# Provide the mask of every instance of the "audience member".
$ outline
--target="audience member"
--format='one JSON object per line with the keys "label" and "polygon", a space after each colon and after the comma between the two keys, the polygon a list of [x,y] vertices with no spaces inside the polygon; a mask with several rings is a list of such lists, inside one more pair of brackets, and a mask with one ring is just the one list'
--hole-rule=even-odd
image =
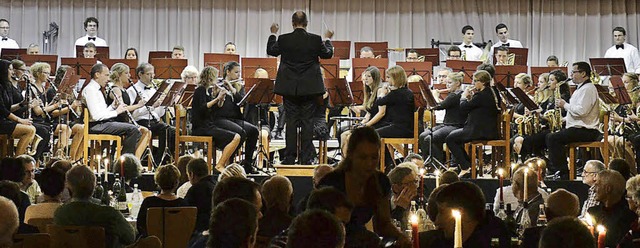
{"label": "audience member", "polygon": [[284,230],[290,225],[293,218],[289,213],[293,196],[293,187],[288,178],[281,176],[275,176],[265,181],[262,187],[262,195],[266,205],[266,209],[264,215],[259,222],[258,236],[272,238]]}
{"label": "audience member", "polygon": [[640,213],[640,175],[636,175],[628,180],[626,183],[626,196],[628,200],[629,209],[638,214]]}
{"label": "audience member", "polygon": [[192,186],[189,180],[187,170],[187,164],[192,160],[196,158],[190,155],[184,155],[180,157],[179,157],[176,163],[181,175],[180,177],[179,184],[180,185],[177,191],[177,196],[181,198],[185,197],[190,187]]}
{"label": "audience member", "polygon": [[12,239],[18,228],[19,224],[18,212],[16,206],[10,199],[0,196],[0,247],[12,247],[13,241]]}
{"label": "audience member", "polygon": [[43,192],[35,179],[35,174],[36,162],[34,158],[26,154],[16,157],[22,166],[25,174],[23,179],[21,180],[20,185],[21,190],[26,193],[29,197],[30,202],[33,204],[37,203],[36,200],[38,196]]}
{"label": "audience member", "polygon": [[215,178],[209,174],[209,168],[206,161],[201,158],[197,158],[190,161],[187,166],[187,173],[192,186],[188,191],[184,199],[185,199],[190,206],[195,206],[198,210],[195,232],[199,233],[207,229],[212,208],[211,202],[213,189],[216,185]]}
{"label": "audience member", "polygon": [[[62,193],[65,188],[65,174],[60,168],[45,168],[40,174],[39,178],[42,183],[43,200],[34,205],[30,205],[26,210],[24,223],[28,223],[31,218],[53,218],[55,210],[62,205],[61,197]],[[40,230],[43,232],[47,230]]]}
{"label": "audience member", "polygon": [[597,174],[605,169],[605,165],[601,162],[597,160],[590,160],[585,163],[584,168],[582,172],[582,182],[590,187],[588,193],[587,200],[583,204],[581,214],[579,218],[582,219],[584,218],[589,208],[599,205],[599,203],[596,199],[595,186],[596,178]]}
{"label": "audience member", "polygon": [[[323,164],[319,165],[314,168],[314,172],[312,178],[312,187],[313,189],[317,189],[320,181],[324,176],[333,170],[333,167],[332,167],[328,165],[321,165]],[[310,191],[310,193],[304,196],[303,199],[298,202],[296,206],[296,215],[301,213],[305,211],[307,206],[307,202],[311,193]]]}
{"label": "audience member", "polygon": [[146,224],[148,208],[155,207],[181,207],[189,205],[184,199],[179,197],[174,193],[177,188],[180,175],[179,169],[172,165],[167,165],[157,168],[154,177],[155,182],[161,190],[157,196],[151,196],[144,199],[140,207],[137,218],[136,227],[137,225],[138,236],[143,237],[147,236]]}
{"label": "audience member", "polygon": [[[565,216],[574,218],[578,216],[580,212],[580,205],[578,196],[564,189],[558,189],[549,195],[546,202],[545,214],[548,221]],[[534,226],[536,227],[527,228],[523,234],[522,248],[534,248],[538,247],[538,241],[539,243],[541,232],[547,227],[541,226]]]}
{"label": "audience member", "polygon": [[549,222],[548,226],[543,230],[538,247],[541,248],[574,248],[578,247],[585,248],[596,248],[596,245],[594,237],[584,224],[578,219],[574,217],[570,217],[561,217]]}
{"label": "audience member", "polygon": [[232,198],[217,205],[211,213],[211,221],[209,227],[209,238],[207,243],[207,247],[216,248],[231,248],[254,247],[257,238],[259,212],[256,208],[254,204],[246,200],[236,198]]}
{"label": "audience member", "polygon": [[243,167],[237,163],[232,163],[226,167],[218,177],[218,181],[221,181],[226,178],[231,177],[238,177],[247,178],[247,177],[246,173]]}
{"label": "audience member", "polygon": [[287,247],[294,248],[300,247],[313,248],[339,248],[344,247],[345,241],[345,231],[344,226],[340,224],[339,220],[334,216],[322,210],[308,210],[295,218],[292,223],[289,229]]}
{"label": "audience member", "polygon": [[440,177],[440,184],[451,184],[460,181],[460,180],[457,173],[453,171],[449,170],[445,170],[439,177]]}
{"label": "audience member", "polygon": [[[600,205],[589,208],[588,212],[594,219],[596,223],[601,224],[606,227],[606,231],[605,246],[612,247],[617,247],[625,235],[631,229],[632,223],[637,222],[638,216],[628,208],[628,204],[625,198],[625,182],[623,177],[617,171],[609,170],[604,170],[598,173],[595,184],[595,198],[600,204]],[[631,247],[623,245],[622,247]]]}
{"label": "audience member", "polygon": [[389,171],[388,177],[391,183],[391,189],[392,193],[391,200],[391,215],[393,219],[400,222],[403,227],[407,226],[408,222],[408,212],[411,206],[411,201],[417,196],[417,192],[420,180],[416,174],[412,169],[405,167],[399,167],[399,166]]}
{"label": "audience member", "polygon": [[[513,185],[503,186],[503,196],[504,204],[503,206],[506,210],[506,206],[510,204],[514,210],[518,204],[518,200],[513,193],[512,186]],[[497,214],[499,210],[500,204],[500,189],[498,188],[495,195],[494,200],[493,209],[495,214]],[[542,188],[538,187],[536,192],[540,193],[543,199],[546,200],[549,194]],[[517,170],[524,165],[522,164],[517,164],[516,167],[511,168],[513,172]]]}
{"label": "audience member", "polygon": [[[527,166],[523,166],[514,172],[512,179],[512,188],[513,194],[517,199],[519,204],[516,210],[516,222],[520,223],[521,218],[523,218],[522,214],[525,206],[525,202],[532,225],[536,225],[539,211],[539,204],[545,204],[541,194],[537,191],[538,187],[538,174],[533,170]],[[527,196],[524,195],[525,187],[527,188]],[[525,185],[525,175],[527,178],[527,185]],[[526,170],[528,173],[524,174]]]}
{"label": "audience member", "polygon": [[412,162],[419,168],[424,168],[424,161],[423,157],[419,154],[415,153],[411,153],[405,157],[403,162]]}
{"label": "audience member", "polygon": [[[133,193],[132,181],[140,177],[143,169],[139,158],[137,158],[134,154],[126,153],[121,156],[120,159],[121,160],[118,164],[121,166],[114,166],[114,173],[119,173],[121,177],[124,177],[124,182],[126,193]],[[121,168],[123,168],[124,172],[121,171]]]}
{"label": "audience member", "polygon": [[32,233],[36,233],[39,231],[36,227],[28,225],[24,222],[25,210],[29,205],[28,198],[26,194],[20,190],[19,184],[11,181],[4,180],[0,182],[0,195],[9,199],[13,202],[15,206],[18,206],[19,227],[17,233],[21,234]]}
{"label": "audience member", "polygon": [[109,206],[102,206],[90,202],[96,183],[96,178],[92,171],[86,166],[76,166],[67,172],[66,177],[66,184],[69,188],[73,196],[71,201],[59,207],[54,214],[54,224],[58,225],[75,226],[99,226],[104,228],[106,237],[106,247],[118,247],[131,244],[135,241],[134,229],[127,221],[120,212]]}
{"label": "audience member", "polygon": [[626,182],[630,178],[632,174],[631,171],[631,167],[627,162],[626,160],[619,158],[615,158],[609,162],[609,164],[608,168],[611,170],[617,171],[618,172],[622,175]]}

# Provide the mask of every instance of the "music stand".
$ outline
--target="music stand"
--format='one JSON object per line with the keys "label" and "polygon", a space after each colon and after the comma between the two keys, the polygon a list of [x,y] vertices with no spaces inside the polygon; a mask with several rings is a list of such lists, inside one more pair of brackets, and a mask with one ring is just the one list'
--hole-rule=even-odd
{"label": "music stand", "polygon": [[[257,112],[258,128],[260,129],[262,126],[261,109],[260,105],[263,106],[269,106],[274,96],[273,90],[274,86],[274,80],[268,79],[250,78],[244,83],[252,85],[247,92],[244,97],[238,104],[238,107],[246,103],[251,104],[256,106]],[[265,149],[263,143],[259,141],[258,149],[255,155],[253,162],[253,167],[257,168],[258,163],[257,159],[261,153],[264,158],[270,157],[268,153]],[[270,170],[269,166],[273,167],[267,158],[267,162],[263,168],[263,170],[269,171]],[[253,156],[253,153],[248,155]]]}
{"label": "music stand", "polygon": [[184,69],[188,64],[188,60],[186,59],[157,58],[151,59],[151,64],[154,66],[156,74],[156,78],[163,79],[181,79],[181,74]]}
{"label": "music stand", "polygon": [[610,94],[608,88],[604,86],[595,84],[594,85],[596,88],[598,93],[598,97],[604,102],[604,104],[610,105],[611,104],[617,104],[618,102],[618,100]]}
{"label": "music stand", "polygon": [[[104,46],[96,46],[96,54],[94,58],[95,58],[101,61],[104,59],[108,59],[110,57],[109,55],[109,51],[110,51],[108,46],[102,47]],[[82,46],[76,45],[76,58],[84,58],[83,49],[84,51],[84,46]]]}
{"label": "music stand", "polygon": [[507,90],[504,85],[503,85],[499,82],[495,82],[495,87],[499,92],[506,103],[506,105],[512,106],[518,104],[519,102],[512,94],[512,93]]}
{"label": "music stand", "polygon": [[615,76],[613,75],[622,76],[626,71],[626,66],[622,58],[589,58],[593,72],[594,71],[601,76]]}
{"label": "music stand", "polygon": [[[427,61],[424,62],[396,62],[396,65],[401,66],[405,70],[407,77],[411,76],[412,75],[417,75],[421,76],[424,80],[429,80],[428,82],[432,81],[430,80],[432,76],[432,69],[433,67],[431,62]],[[428,86],[431,83],[427,83]]]}
{"label": "music stand", "polygon": [[361,78],[362,73],[370,66],[374,66],[378,68],[381,74],[381,78],[384,79],[385,77],[386,70],[388,67],[388,59],[384,58],[385,59],[363,58],[353,58],[351,63],[352,69],[352,82],[362,81]]}
{"label": "music stand", "polygon": [[470,84],[472,83],[472,78],[473,74],[477,71],[477,67],[483,63],[479,61],[474,61],[452,60],[447,60],[446,63],[447,67],[451,68],[454,72],[463,72],[464,74],[464,78],[463,83]]}
{"label": "music stand", "polygon": [[260,68],[266,70],[270,79],[275,79],[277,74],[277,58],[273,57],[274,58],[241,58],[241,64],[242,68],[241,69],[243,78],[252,78],[256,70]]}
{"label": "music stand", "polygon": [[100,60],[103,64],[107,65],[110,69],[114,64],[118,63],[122,63],[125,64],[129,67],[130,75],[132,82],[136,82],[138,80],[136,72],[136,69],[138,65],[138,59],[110,59],[106,59]]}
{"label": "music stand", "polygon": [[552,71],[556,70],[560,70],[564,72],[566,75],[568,72],[568,71],[567,67],[530,67],[531,75],[533,81],[533,85],[536,86],[538,83],[538,79],[541,74],[545,73],[549,73]]}
{"label": "music stand", "polygon": [[332,57],[334,58],[326,59],[320,59],[320,65],[323,71],[323,77],[326,79],[334,79],[339,78],[340,64],[340,59],[336,57]]}
{"label": "music stand", "polygon": [[611,83],[613,88],[619,104],[621,105],[630,104],[632,103],[631,99],[620,77],[611,77]]}
{"label": "music stand", "polygon": [[222,72],[226,63],[231,61],[240,62],[240,56],[236,54],[213,53],[212,53],[204,53],[204,66],[212,66],[217,69],[218,69],[219,72]]}
{"label": "music stand", "polygon": [[513,95],[530,111],[532,111],[540,109],[540,108],[522,89],[515,87],[507,90]]}
{"label": "music stand", "polygon": [[521,65],[514,65],[512,66],[495,66],[495,77],[494,81],[502,83],[505,87],[510,88],[514,86],[512,84],[516,78],[514,77],[520,73],[527,73],[527,66]]}
{"label": "music stand", "polygon": [[324,79],[325,88],[326,88],[329,95],[330,103],[333,106],[343,107],[350,106],[354,104],[354,99],[352,91],[350,86],[346,79]]}
{"label": "music stand", "polygon": [[195,90],[197,87],[197,85],[195,84],[186,84],[186,86],[181,97],[179,101],[180,104],[186,108],[186,106],[191,106],[192,104],[193,97]]}
{"label": "music stand", "polygon": [[[166,108],[170,106],[175,106],[181,98],[181,96],[184,91],[187,84],[181,81],[174,81],[169,88],[169,84],[165,79],[159,89],[149,100],[144,106],[150,107],[154,106],[158,100],[162,101],[159,107],[164,107],[166,112]],[[159,163],[161,166],[166,156],[169,158],[170,163],[173,163],[173,158],[169,152],[168,143],[168,129],[165,130],[166,135],[165,136],[166,138],[164,152]]]}
{"label": "music stand", "polygon": [[67,65],[74,69],[77,75],[80,75],[81,78],[86,79],[90,79],[91,77],[90,75],[91,69],[97,62],[97,58],[61,58],[61,65]]}
{"label": "music stand", "polygon": [[347,60],[350,58],[351,46],[351,41],[333,41],[330,43],[332,43],[334,50],[333,57],[336,58],[336,57],[340,59]]}
{"label": "music stand", "polygon": [[[375,57],[380,56],[380,58],[388,58],[388,50],[387,52],[388,46],[388,42],[384,41],[386,42],[355,42],[354,45],[355,51],[359,53],[362,47],[363,47],[367,46],[372,48]],[[359,57],[358,53],[355,57]]]}
{"label": "music stand", "polygon": [[406,51],[405,55],[407,55],[410,50],[415,50],[418,54],[420,56],[424,56],[425,58],[424,62],[431,62],[433,66],[439,66],[440,62],[440,56],[439,58],[440,53],[438,48],[407,48]]}
{"label": "music stand", "polygon": [[364,86],[362,82],[363,81],[361,81],[357,83],[353,83],[349,84],[353,97],[354,104],[357,105],[362,105],[364,102]]}
{"label": "music stand", "polygon": [[172,58],[172,51],[150,51],[148,55],[148,62],[151,63],[152,59],[171,58]]}
{"label": "music stand", "polygon": [[76,74],[74,70],[66,70],[66,71],[58,87],[58,93],[62,94],[73,95],[73,90],[74,88],[77,84],[80,79],[80,76]]}
{"label": "music stand", "polygon": [[42,54],[34,55],[22,54],[21,58],[25,64],[25,65],[30,66],[37,62],[41,62],[50,64],[51,70],[51,75],[55,75],[56,69],[57,71],[57,66],[58,56],[56,55],[48,55]]}
{"label": "music stand", "polygon": [[7,60],[12,61],[10,60],[17,59],[22,60],[21,57],[22,55],[26,55],[27,53],[27,49],[25,48],[16,48],[18,49],[12,48],[2,48],[0,55],[1,58]]}

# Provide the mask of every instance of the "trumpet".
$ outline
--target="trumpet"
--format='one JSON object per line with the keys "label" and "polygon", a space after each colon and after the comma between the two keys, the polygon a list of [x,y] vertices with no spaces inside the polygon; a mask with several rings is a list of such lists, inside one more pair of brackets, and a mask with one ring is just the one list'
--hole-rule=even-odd
{"label": "trumpet", "polygon": [[[115,100],[118,104],[122,104],[125,105],[125,104],[121,98],[113,91],[113,87],[111,86],[107,86],[110,93],[113,94]],[[141,128],[140,127],[133,117],[129,110],[128,111],[125,107],[125,112],[126,112],[129,119],[131,123],[135,125],[137,128]]]}

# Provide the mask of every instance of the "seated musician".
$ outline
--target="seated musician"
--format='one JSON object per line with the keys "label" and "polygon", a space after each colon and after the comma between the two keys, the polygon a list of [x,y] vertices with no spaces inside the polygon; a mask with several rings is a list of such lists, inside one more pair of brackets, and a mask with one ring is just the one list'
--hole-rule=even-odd
{"label": "seated musician", "polygon": [[36,55],[40,54],[40,48],[38,44],[36,43],[32,43],[28,46],[27,50],[27,54],[32,55]]}
{"label": "seated musician", "polygon": [[420,62],[420,60],[419,55],[417,51],[413,49],[410,49],[406,56],[406,62]]}
{"label": "seated musician", "polygon": [[577,62],[573,64],[572,75],[573,82],[578,85],[576,90],[571,97],[568,103],[562,99],[555,99],[555,105],[567,111],[565,119],[566,123],[566,129],[553,133],[548,134],[546,138],[546,143],[549,150],[549,157],[550,163],[548,167],[548,171],[554,178],[567,179],[569,175],[566,156],[565,146],[570,143],[575,142],[586,142],[595,141],[601,139],[601,134],[598,129],[599,123],[599,106],[597,89],[590,80],[591,68],[589,64],[585,62]]}
{"label": "seated musician", "polygon": [[446,111],[443,124],[438,125],[433,128],[433,134],[430,130],[426,130],[420,134],[420,142],[421,154],[425,159],[430,155],[439,161],[444,162],[443,144],[444,144],[446,138],[452,131],[463,127],[466,116],[464,112],[460,109],[461,87],[464,77],[464,72],[453,72],[447,75],[447,88],[450,92],[446,98],[430,111],[440,110],[444,110]]}
{"label": "seated musician", "polygon": [[639,124],[632,119],[637,119],[637,110],[640,97],[638,89],[639,81],[638,75],[634,73],[625,73],[622,78],[625,88],[631,99],[631,104],[623,105],[619,105],[611,114],[611,120],[609,124],[610,128],[610,133],[608,142],[612,157],[617,158],[624,158],[629,165],[634,165],[639,157],[636,156],[636,160],[634,160],[634,151],[630,148],[634,147],[637,153],[640,147],[632,143],[632,142],[636,141],[640,133]]}
{"label": "seated musician", "polygon": [[[544,115],[548,110],[552,110],[554,106],[554,92],[549,82],[549,73],[542,73],[539,77],[534,97],[534,102],[541,108],[537,111],[531,112],[527,109],[524,110],[526,116],[537,115],[531,118],[539,118],[537,123],[532,119],[532,127],[537,128],[536,130],[526,134],[514,134],[513,146],[515,154],[522,155],[526,160],[529,156],[536,157],[544,157],[545,140],[546,134],[550,133],[550,128],[549,123],[554,119],[545,117],[546,116],[550,117],[552,115]],[[533,126],[535,125],[540,125],[537,127]]]}
{"label": "seated musician", "polygon": [[241,137],[239,133],[228,130],[218,125],[218,119],[221,119],[219,112],[224,112],[225,101],[228,107],[233,108],[235,104],[227,93],[226,89],[217,86],[218,70],[211,66],[207,66],[202,70],[198,87],[195,90],[192,103],[192,116],[193,134],[199,136],[211,136],[216,146],[222,150],[222,155],[214,168],[219,172],[223,171],[226,166],[230,161],[233,154],[240,145],[241,141]]}
{"label": "seated musician", "polygon": [[252,167],[253,161],[253,154],[256,149],[258,134],[258,128],[249,122],[245,121],[240,109],[237,105],[245,95],[245,91],[243,83],[240,77],[240,65],[236,62],[232,61],[225,64],[223,74],[222,88],[229,92],[223,104],[220,109],[215,111],[216,118],[215,122],[218,127],[225,129],[234,133],[238,133],[242,140],[241,144],[245,142],[245,159],[242,164],[247,174],[255,173],[255,169]]}
{"label": "seated musician", "polygon": [[468,155],[464,150],[464,144],[472,140],[492,140],[499,137],[499,131],[497,128],[497,123],[500,113],[499,101],[496,93],[491,86],[491,76],[488,71],[478,70],[473,74],[473,87],[467,87],[462,94],[460,98],[460,107],[462,111],[468,112],[467,118],[463,128],[457,129],[451,132],[445,140],[455,162],[459,164],[461,170],[459,174],[460,177],[469,177],[471,163]]}
{"label": "seated musician", "polygon": [[235,43],[231,42],[227,42],[225,45],[224,50],[224,54],[237,54],[236,46]]}
{"label": "seated musician", "polygon": [[[385,106],[385,117],[387,124],[375,129],[382,138],[406,138],[413,137],[414,114],[415,106],[413,93],[407,88],[407,79],[405,71],[401,66],[394,66],[386,70],[386,78],[389,84],[390,92],[386,95],[377,101],[378,106]],[[393,158],[388,150],[385,160],[385,164],[389,165],[393,164]],[[385,167],[390,170],[390,166]]]}
{"label": "seated musician", "polygon": [[138,52],[136,48],[130,47],[125,51],[125,55],[124,58],[127,59],[138,59]]}
{"label": "seated musician", "polygon": [[106,89],[107,99],[106,103],[110,105],[117,101],[120,104],[124,104],[127,111],[118,115],[115,121],[126,123],[130,123],[140,127],[138,129],[142,135],[139,141],[135,151],[135,156],[141,158],[151,138],[151,132],[143,125],[148,123],[142,123],[136,119],[133,114],[134,120],[131,120],[126,112],[131,113],[135,113],[134,111],[143,107],[146,101],[140,101],[136,104],[133,104],[132,98],[124,88],[124,84],[129,82],[130,78],[130,68],[126,65],[122,63],[117,63],[112,66],[109,78],[112,84]]}
{"label": "seated musician", "polygon": [[96,45],[92,42],[89,42],[85,44],[83,50],[83,57],[86,58],[95,58],[97,51]]}
{"label": "seated musician", "polygon": [[[169,154],[173,153],[175,146],[175,128],[162,121],[162,118],[166,112],[165,107],[157,107],[161,103],[157,102],[152,106],[145,106],[137,109],[132,112],[133,117],[137,121],[139,125],[145,127],[150,130],[153,134],[158,136],[159,148],[154,157],[161,159],[165,151],[165,147],[169,148]],[[154,72],[154,66],[148,63],[141,63],[136,69],[136,73],[139,79],[140,80],[128,88],[126,92],[132,104],[135,103],[144,105],[157,91],[153,84]],[[126,72],[127,76],[129,73],[128,66]]]}
{"label": "seated musician", "polygon": [[[365,116],[360,125],[367,126],[371,126],[375,128],[379,128],[388,125],[387,121],[385,120],[386,106],[380,106],[377,102],[390,92],[387,87],[383,87],[381,80],[381,74],[378,68],[374,66],[366,68],[362,75],[362,82],[364,85],[364,95],[363,106],[366,112]],[[346,147],[348,147],[348,140],[352,130],[346,130],[342,128],[339,131],[339,140],[343,156],[346,156]]]}
{"label": "seated musician", "polygon": [[553,55],[551,55],[547,57],[546,61],[547,67],[558,67],[559,65],[559,64],[557,56]]}
{"label": "seated musician", "polygon": [[13,98],[11,82],[9,80],[9,70],[11,66],[10,62],[6,60],[0,60],[0,134],[9,135],[14,138],[19,139],[16,149],[15,154],[20,155],[25,154],[30,143],[34,138],[37,129],[31,124],[31,120],[21,118],[11,112],[13,104],[19,104]]}
{"label": "seated musician", "polygon": [[[529,90],[528,89],[533,83],[531,78],[532,77],[525,73],[518,73],[514,78],[514,88],[518,88],[527,94]],[[528,111],[523,103],[520,102],[514,106],[514,110],[513,117],[514,121],[511,122],[515,124],[517,119],[521,120],[525,118],[530,117],[530,115],[526,115],[526,111]],[[517,135],[521,136],[524,135],[523,130],[516,130],[518,131]],[[516,135],[512,135],[512,137],[516,137]]]}
{"label": "seated musician", "polygon": [[84,126],[80,116],[82,113],[82,105],[81,101],[77,100],[73,95],[59,94],[58,89],[67,70],[71,68],[71,67],[64,65],[58,68],[56,72],[56,77],[55,79],[47,90],[46,97],[49,101],[49,105],[54,104],[54,98],[58,97],[65,106],[52,111],[51,115],[53,118],[54,123],[64,123],[71,128],[71,132],[72,142],[67,155],[73,162],[81,159],[83,150],[79,148],[82,144]]}
{"label": "seated musician", "polygon": [[184,51],[185,51],[184,47],[180,45],[177,45],[173,47],[172,52],[171,58],[174,59],[186,59],[184,56]]}
{"label": "seated musician", "polygon": [[135,125],[127,123],[115,121],[115,118],[120,114],[126,112],[126,106],[115,101],[114,104],[107,105],[103,91],[109,80],[109,70],[107,66],[103,64],[95,64],[91,70],[91,81],[86,85],[82,91],[82,96],[89,112],[89,132],[99,134],[108,134],[124,136],[122,144],[122,153],[135,153],[136,147],[142,145],[146,146],[147,144],[138,143],[142,136],[141,133]]}
{"label": "seated musician", "polygon": [[194,85],[198,83],[198,75],[199,73],[196,67],[191,65],[190,65],[186,67],[185,67],[181,73],[181,78],[185,83],[190,84],[194,84]]}
{"label": "seated musician", "polygon": [[496,52],[495,56],[497,60],[496,63],[496,65],[509,65],[508,61],[508,57],[509,49],[506,47],[501,46],[495,48],[495,52]]}
{"label": "seated musician", "polygon": [[59,153],[68,145],[68,141],[71,135],[71,129],[65,124],[54,122],[52,114],[53,110],[58,110],[62,108],[63,103],[57,101],[54,103],[53,99],[49,99],[45,93],[45,85],[49,80],[49,76],[51,73],[51,66],[47,63],[37,62],[31,66],[30,70],[35,82],[30,83],[29,86],[28,93],[39,103],[32,110],[34,114],[32,116],[33,122],[48,127],[49,132],[45,134],[44,140],[53,144],[51,138],[51,132],[53,132],[53,136],[57,136],[59,138],[57,146],[55,148],[51,148],[55,154],[50,154],[51,156],[58,155],[64,155]]}

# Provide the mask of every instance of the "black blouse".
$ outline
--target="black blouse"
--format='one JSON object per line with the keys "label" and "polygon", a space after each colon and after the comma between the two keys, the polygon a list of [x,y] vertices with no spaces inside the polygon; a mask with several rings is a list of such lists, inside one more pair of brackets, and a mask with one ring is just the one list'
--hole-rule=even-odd
{"label": "black blouse", "polygon": [[414,100],[414,96],[411,90],[406,87],[402,87],[392,91],[388,94],[380,99],[376,100],[377,104],[381,106],[387,106],[386,113],[386,119],[390,124],[406,130],[412,132],[413,130],[414,117],[413,113],[415,109]]}
{"label": "black blouse", "polygon": [[[121,94],[122,98],[122,101],[127,105],[131,105],[131,102],[128,93],[123,89],[119,87],[113,87],[110,89],[115,90],[119,90]],[[126,112],[123,112],[116,117],[116,121],[121,122],[128,122],[130,121],[128,116],[127,116]],[[115,100],[110,97],[115,97],[112,92],[107,92],[108,96],[106,100],[107,105],[111,105],[114,101]]]}

